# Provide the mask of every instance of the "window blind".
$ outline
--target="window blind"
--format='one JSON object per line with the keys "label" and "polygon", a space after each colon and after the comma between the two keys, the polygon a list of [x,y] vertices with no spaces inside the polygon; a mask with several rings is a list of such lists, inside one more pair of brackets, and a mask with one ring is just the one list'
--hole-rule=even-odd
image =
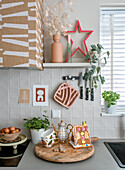
{"label": "window blind", "polygon": [[[104,85],[102,85],[101,92],[102,92],[105,90],[111,90],[120,94],[120,99],[117,104],[118,106],[118,110],[125,110],[125,8],[109,8],[105,7],[107,8],[101,8],[100,11],[100,42],[104,48],[105,50],[110,52],[110,57],[109,57],[107,65],[103,68],[102,69],[102,74],[105,78],[106,81]],[[102,105],[104,104],[102,98]]]}

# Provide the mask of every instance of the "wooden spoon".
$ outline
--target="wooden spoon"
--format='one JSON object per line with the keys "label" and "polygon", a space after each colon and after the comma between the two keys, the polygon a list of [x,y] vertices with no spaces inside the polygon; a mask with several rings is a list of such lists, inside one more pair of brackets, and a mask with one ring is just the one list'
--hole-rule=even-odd
{"label": "wooden spoon", "polygon": [[99,139],[98,137],[91,137],[91,142],[95,142],[100,140]]}

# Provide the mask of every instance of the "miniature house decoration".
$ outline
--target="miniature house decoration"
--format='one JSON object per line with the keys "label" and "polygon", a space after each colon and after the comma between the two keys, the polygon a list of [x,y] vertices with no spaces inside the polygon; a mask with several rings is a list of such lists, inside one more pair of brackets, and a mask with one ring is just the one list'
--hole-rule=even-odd
{"label": "miniature house decoration", "polygon": [[43,57],[43,37],[42,16],[42,0],[23,0],[19,1],[15,0],[1,0],[0,3],[0,67],[16,67],[35,68],[42,69]]}
{"label": "miniature house decoration", "polygon": [[80,125],[74,126],[72,133],[72,137],[70,142],[69,143],[75,148],[83,148],[92,147],[91,141],[88,129],[88,126],[84,120],[83,125]]}

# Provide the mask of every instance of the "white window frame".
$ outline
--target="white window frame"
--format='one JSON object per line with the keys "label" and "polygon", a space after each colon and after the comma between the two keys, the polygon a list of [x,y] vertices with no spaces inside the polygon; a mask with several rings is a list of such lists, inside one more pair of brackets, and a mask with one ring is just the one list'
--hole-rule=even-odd
{"label": "white window frame", "polygon": [[[110,14],[108,13],[112,14],[116,13],[114,14],[118,13],[122,14],[124,13],[125,15],[125,6],[123,7],[124,6],[120,7],[119,6],[117,7],[110,7],[104,6],[106,7],[102,6],[100,8],[100,18],[102,14]],[[111,48],[110,52],[111,62],[111,75],[110,73],[111,77],[111,82],[112,80],[111,85],[111,90],[113,90],[113,42],[111,42],[112,47]],[[117,112],[121,112],[125,111],[125,106],[123,105],[119,105],[118,110],[117,108]],[[114,37],[113,36],[112,34],[114,33],[113,28],[114,30],[113,25],[113,24],[114,23],[110,22],[111,26],[110,29],[111,27],[111,37]],[[104,111],[104,105],[101,105],[102,111]],[[100,41],[101,39],[101,25],[100,27]],[[101,19],[100,21],[100,26],[101,24]],[[111,41],[113,41],[112,38],[111,38]],[[113,14],[112,17],[114,17]],[[114,19],[110,20],[113,21],[113,20]],[[104,86],[100,87],[103,88],[103,87]]]}

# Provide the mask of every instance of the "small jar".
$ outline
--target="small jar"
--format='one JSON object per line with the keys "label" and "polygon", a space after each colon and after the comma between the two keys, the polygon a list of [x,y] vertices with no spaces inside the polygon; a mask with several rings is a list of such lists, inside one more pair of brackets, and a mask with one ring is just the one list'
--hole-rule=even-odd
{"label": "small jar", "polygon": [[58,137],[60,140],[60,142],[65,143],[68,137],[68,134],[66,128],[66,123],[62,120],[61,119],[61,123],[58,124],[58,131],[59,129]]}

